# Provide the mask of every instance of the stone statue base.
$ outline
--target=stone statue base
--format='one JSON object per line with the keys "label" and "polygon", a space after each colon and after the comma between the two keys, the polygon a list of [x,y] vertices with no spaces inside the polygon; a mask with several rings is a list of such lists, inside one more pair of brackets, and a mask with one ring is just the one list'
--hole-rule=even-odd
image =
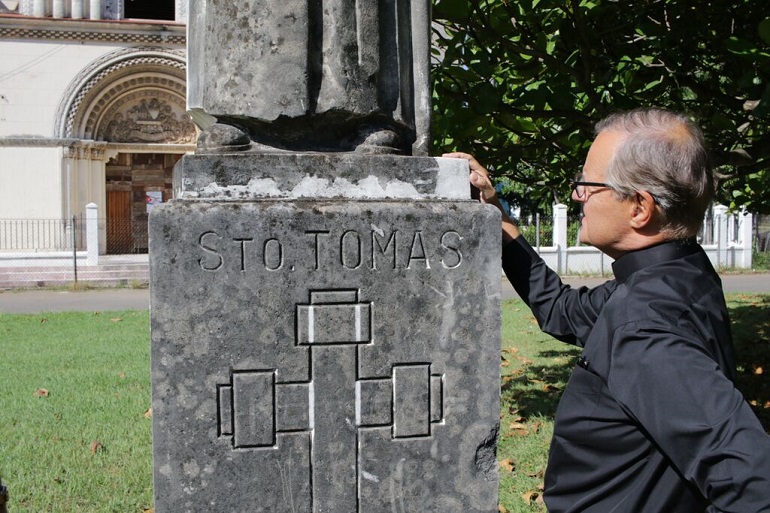
{"label": "stone statue base", "polygon": [[244,154],[186,156],[177,171],[178,198],[153,209],[150,219],[153,435],[156,513],[188,512],[229,513],[236,511],[378,513],[397,511],[460,513],[497,512],[498,473],[495,452],[499,420],[500,268],[500,213],[468,199],[467,163],[462,160],[352,155],[256,155]]}

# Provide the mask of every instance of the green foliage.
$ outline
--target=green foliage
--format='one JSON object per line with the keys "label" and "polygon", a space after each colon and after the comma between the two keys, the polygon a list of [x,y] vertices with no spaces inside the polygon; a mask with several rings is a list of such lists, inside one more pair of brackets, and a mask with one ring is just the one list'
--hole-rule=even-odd
{"label": "green foliage", "polygon": [[770,271],[770,252],[760,251],[754,250],[752,256],[752,268],[755,270]]}
{"label": "green foliage", "polygon": [[664,0],[641,2],[630,0],[576,0],[568,3],[554,0],[438,0],[435,4],[434,134],[437,152],[459,149],[473,153],[499,176],[508,177],[519,186],[518,193],[537,203],[569,202],[568,181],[579,171],[592,138],[594,123],[614,111],[654,105],[688,113],[703,127],[721,174],[726,175],[720,200],[733,207],[744,206],[755,212],[770,212],[770,175],[767,171],[770,148],[770,28],[766,0],[721,0],[699,3]]}
{"label": "green foliage", "polygon": [[[540,246],[547,246],[553,244],[553,227],[551,218],[541,219],[539,243]],[[537,228],[536,224],[520,224],[519,227],[521,233],[525,238],[533,247],[537,246],[538,241],[536,232]],[[567,226],[567,242],[570,247],[578,245],[578,236],[581,225],[580,221],[572,221]]]}
{"label": "green foliage", "polygon": [[536,224],[520,225],[519,228],[521,233],[525,238],[533,247],[544,246],[549,246],[553,245],[553,226],[548,219],[548,224],[540,224],[539,229],[539,235],[538,232],[538,227]]}

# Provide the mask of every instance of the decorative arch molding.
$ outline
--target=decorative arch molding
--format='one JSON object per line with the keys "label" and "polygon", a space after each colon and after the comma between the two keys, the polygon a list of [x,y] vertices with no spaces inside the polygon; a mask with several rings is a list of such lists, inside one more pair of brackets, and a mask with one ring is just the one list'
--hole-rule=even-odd
{"label": "decorative arch molding", "polygon": [[[127,48],[114,51],[94,61],[75,78],[65,92],[57,110],[54,133],[57,138],[96,139],[100,136],[106,137],[108,125],[118,113],[120,107],[130,110],[155,98],[162,102],[161,110],[164,114],[162,122],[184,124],[188,133],[192,126],[185,113],[186,84],[186,68],[184,51],[158,48]],[[135,110],[134,121],[157,122],[157,118],[146,119],[146,113]],[[165,139],[157,142],[182,142],[182,139],[174,140]],[[131,99],[137,103],[129,105]]]}

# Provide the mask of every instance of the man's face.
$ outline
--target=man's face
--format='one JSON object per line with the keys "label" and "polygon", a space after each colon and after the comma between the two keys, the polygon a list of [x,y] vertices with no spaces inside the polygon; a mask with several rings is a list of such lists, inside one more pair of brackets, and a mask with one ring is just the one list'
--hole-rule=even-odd
{"label": "man's face", "polygon": [[[574,191],[571,198],[582,204],[583,217],[581,221],[580,242],[592,245],[611,257],[616,258],[626,251],[624,243],[631,230],[629,219],[629,210],[632,206],[630,200],[620,200],[612,190],[606,187],[586,186],[584,195],[580,199]],[[599,134],[590,148],[583,170],[583,181],[604,182],[607,168],[615,151],[625,136],[617,132],[606,131]]]}

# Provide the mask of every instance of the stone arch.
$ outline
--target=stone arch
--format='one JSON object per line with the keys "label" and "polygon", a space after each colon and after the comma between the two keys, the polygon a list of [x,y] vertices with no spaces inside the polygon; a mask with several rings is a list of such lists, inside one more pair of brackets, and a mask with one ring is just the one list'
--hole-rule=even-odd
{"label": "stone arch", "polygon": [[59,106],[56,117],[55,137],[130,143],[161,143],[192,144],[195,139],[195,128],[185,111],[186,99],[186,69],[184,52],[153,48],[128,48],[112,52],[98,59],[85,68],[68,87]]}

